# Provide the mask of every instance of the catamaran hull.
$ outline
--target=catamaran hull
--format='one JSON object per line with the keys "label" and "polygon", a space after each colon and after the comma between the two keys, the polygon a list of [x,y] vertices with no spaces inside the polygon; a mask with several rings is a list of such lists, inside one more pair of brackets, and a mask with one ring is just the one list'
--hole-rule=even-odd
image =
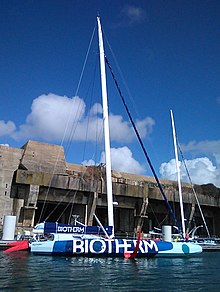
{"label": "catamaran hull", "polygon": [[[137,243],[137,240],[127,239],[108,239],[96,238],[94,239],[75,239],[69,240],[47,241],[37,241],[31,243],[31,249],[30,249],[33,254],[50,255],[72,256],[105,257],[124,257],[124,255],[129,253],[131,254],[133,253]],[[139,258],[143,257],[164,256],[183,256],[200,253],[202,252],[202,248],[198,245],[193,243],[181,242],[172,242],[145,240],[140,240],[138,251],[135,257]]]}
{"label": "catamaran hull", "polygon": [[178,256],[183,256],[200,254],[202,252],[202,248],[200,245],[189,242],[171,242],[159,241],[156,243],[158,248],[158,252],[156,255],[156,257],[162,257],[169,256],[167,257]]}
{"label": "catamaran hull", "polygon": [[[37,241],[31,243],[31,252],[34,254],[56,255],[75,256],[81,256],[96,257],[100,256],[111,257],[124,257],[124,253],[130,253],[132,254],[134,250],[138,240],[126,239],[97,239],[76,239],[70,240],[48,241]],[[156,243],[152,241],[141,240],[139,244],[139,249],[137,257],[151,257],[157,254],[158,250]]]}

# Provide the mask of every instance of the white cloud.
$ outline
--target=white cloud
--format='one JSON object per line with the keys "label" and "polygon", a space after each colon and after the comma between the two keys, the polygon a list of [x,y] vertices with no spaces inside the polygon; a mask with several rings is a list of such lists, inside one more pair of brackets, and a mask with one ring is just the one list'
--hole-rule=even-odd
{"label": "white cloud", "polygon": [[110,114],[109,117],[110,132],[111,138],[112,141],[121,142],[130,142],[134,139],[134,135],[133,130],[128,122],[123,120],[122,116]]}
{"label": "white cloud", "polygon": [[[115,148],[111,148],[111,159],[112,169],[115,170],[123,172],[131,173],[140,174],[144,173],[145,170],[143,166],[136,160],[135,160],[131,151],[127,146],[123,146],[125,147]],[[104,153],[102,153],[101,160],[100,162],[103,163],[105,162],[105,158]]]}
{"label": "white cloud", "polygon": [[[13,122],[4,123],[0,122],[2,133],[7,134],[17,140],[27,140],[32,139],[53,142],[62,141],[62,139],[69,141],[81,141],[94,142],[103,140],[103,127],[102,106],[98,103],[94,104],[91,108],[86,111],[86,103],[79,97],[69,98],[65,96],[61,96],[50,93],[42,95],[33,100],[30,113],[27,117],[25,123],[20,126],[18,131],[15,131],[16,128]],[[140,174],[144,173],[144,167],[138,161],[134,159],[133,154],[127,146],[119,148],[111,148],[112,168],[115,170]],[[128,121],[124,120],[122,116],[110,113],[109,118],[111,141],[122,144],[129,143],[136,139],[134,131],[132,127]],[[152,118],[147,117],[142,120],[136,121],[136,125],[142,138],[148,136],[152,131],[155,122]],[[96,165],[92,159],[88,161],[83,161],[83,165]],[[105,161],[103,153],[100,159],[100,164]]]}
{"label": "white cloud", "polygon": [[137,23],[139,23],[145,20],[146,16],[146,14],[144,10],[140,7],[139,7],[132,5],[126,5],[122,8],[121,12],[127,20],[128,24],[131,25]]}
{"label": "white cloud", "polygon": [[115,22],[115,28],[119,27],[123,27],[132,26],[139,24],[145,21],[146,17],[146,13],[144,9],[138,6],[132,5],[124,5],[121,9],[118,16],[119,16],[119,20],[116,24]]}
{"label": "white cloud", "polygon": [[[39,139],[51,142],[60,141],[64,138],[66,140],[85,141],[98,141],[102,139],[103,129],[102,106],[98,103],[94,104],[86,115],[86,105],[82,98],[77,97],[69,98],[65,96],[61,96],[50,93],[42,95],[33,100],[30,114],[27,116],[25,124],[21,125],[16,132],[14,122],[2,123],[2,133],[10,135],[13,139],[20,140]],[[122,116],[110,114],[109,119],[111,137],[111,141],[123,143],[131,142],[134,138],[134,133],[130,124],[124,120]],[[143,137],[145,137],[151,133],[155,121],[148,117],[136,123]]]}
{"label": "white cloud", "polygon": [[[188,152],[191,155],[198,157],[191,160],[185,160],[192,182],[198,184],[204,184],[211,183],[220,188],[220,140],[215,141],[202,141],[198,142],[194,141],[190,141],[189,143],[184,145],[182,143],[181,148],[184,153]],[[161,164],[160,171],[162,177],[173,180],[176,180],[176,166],[174,160],[170,160],[170,162]],[[180,165],[181,173],[181,177],[182,181],[189,181],[187,176],[183,162]]]}
{"label": "white cloud", "polygon": [[[131,151],[127,146],[123,146],[125,147],[115,148],[111,148],[111,161],[112,169],[118,171],[125,172],[129,173],[142,174],[145,172],[144,166],[143,166],[136,160],[135,160]],[[95,165],[95,161],[93,160],[89,160],[87,161],[83,161],[82,165],[92,166],[90,165]],[[103,163],[105,164],[105,154],[106,153],[102,152],[100,160],[98,164]]]}
{"label": "white cloud", "polygon": [[71,99],[65,96],[59,96],[51,93],[47,95],[42,95],[37,98],[33,101],[31,109],[31,113],[26,117],[26,123],[19,127],[19,131],[13,134],[13,138],[18,140],[22,139],[39,138],[49,141],[57,140],[62,138],[66,130],[67,123],[69,123],[69,127],[67,129],[69,135],[70,133],[70,125],[76,124],[78,120],[82,118],[85,110],[85,104],[79,97],[75,97]]}
{"label": "white cloud", "polygon": [[100,103],[95,103],[91,108],[89,114],[92,116],[100,114],[102,117],[102,111],[103,113],[102,108],[102,107]]}
{"label": "white cloud", "polygon": [[162,176],[164,178],[172,180],[177,180],[177,176],[176,169],[175,159],[171,159],[173,160],[169,160],[171,161],[167,163],[166,162],[162,163],[160,167],[160,173]]}
{"label": "white cloud", "polygon": [[89,160],[84,160],[82,163],[82,165],[87,166],[95,166],[95,161],[91,159]]}
{"label": "white cloud", "polygon": [[11,121],[9,121],[6,123],[5,121],[1,120],[0,123],[0,137],[3,136],[7,135],[11,135],[16,129],[16,128],[15,124]]}
{"label": "white cloud", "polygon": [[199,154],[209,155],[213,157],[214,158],[218,168],[220,165],[220,140],[215,140],[217,141],[199,141],[201,142],[192,141],[185,145],[181,145],[182,150],[185,152],[189,152],[194,153],[198,155]]}
{"label": "white cloud", "polygon": [[145,137],[149,135],[152,132],[153,128],[154,124],[155,126],[155,122],[151,117],[147,117],[143,120],[137,120],[135,124],[139,133],[139,134],[141,137]]}
{"label": "white cloud", "polygon": [[[220,187],[220,170],[215,166],[213,164],[207,157],[201,157],[203,158],[198,158],[191,160],[185,160],[186,165],[191,179],[193,183],[198,184],[206,184],[211,183],[218,187]],[[169,179],[172,180],[177,180],[176,166],[174,158],[167,163],[162,163],[160,167],[160,172],[163,178]],[[185,167],[183,162],[179,162],[180,168],[181,179],[182,181],[189,182]]]}

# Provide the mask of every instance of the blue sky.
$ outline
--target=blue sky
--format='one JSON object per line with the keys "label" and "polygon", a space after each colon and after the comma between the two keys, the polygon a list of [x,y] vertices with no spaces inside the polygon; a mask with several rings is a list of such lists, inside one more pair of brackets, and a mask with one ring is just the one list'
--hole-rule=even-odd
{"label": "blue sky", "polygon": [[[120,75],[119,82],[133,117],[139,128],[146,148],[159,177],[176,179],[169,109],[174,112],[177,133],[187,164],[193,182],[198,184],[213,183],[220,188],[220,139],[219,135],[220,113],[220,1],[153,1],[94,1],[55,1],[22,1],[1,0],[0,5],[1,22],[0,27],[1,42],[0,50],[0,143],[19,148],[30,139],[49,143],[62,144],[65,148],[67,161],[74,163],[100,163],[104,144],[100,142],[100,134],[95,134],[95,128],[101,127],[101,119],[100,100],[91,99],[92,93],[99,98],[98,83],[94,78],[95,62],[91,59],[97,59],[97,39],[95,34],[85,72],[78,90],[79,81],[89,44],[96,22],[97,13],[100,14],[106,42],[106,53],[117,76],[119,75],[116,65],[112,64],[115,59],[123,75],[124,86]],[[112,168],[117,170],[148,175],[152,175],[133,133],[130,125],[108,74],[109,88],[109,101],[112,159]],[[181,166],[182,179],[187,182],[185,173]],[[109,50],[108,43],[114,53],[114,58]],[[96,146],[96,139],[101,143]]]}

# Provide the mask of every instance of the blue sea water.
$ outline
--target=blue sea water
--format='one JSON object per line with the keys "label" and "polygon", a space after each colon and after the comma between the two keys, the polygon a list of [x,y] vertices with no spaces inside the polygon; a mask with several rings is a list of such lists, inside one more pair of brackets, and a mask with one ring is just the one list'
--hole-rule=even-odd
{"label": "blue sea water", "polygon": [[76,258],[72,258],[45,256],[35,256],[25,252],[19,252],[8,254],[4,254],[1,250],[0,255],[0,291],[208,291],[220,291],[220,253],[204,253],[194,257],[174,258],[156,258],[128,260],[121,258],[86,258],[80,257]]}

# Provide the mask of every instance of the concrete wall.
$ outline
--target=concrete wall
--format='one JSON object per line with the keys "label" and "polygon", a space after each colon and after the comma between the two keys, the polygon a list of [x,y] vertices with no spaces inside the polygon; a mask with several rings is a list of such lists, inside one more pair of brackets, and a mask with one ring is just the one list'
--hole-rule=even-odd
{"label": "concrete wall", "polygon": [[11,189],[12,181],[14,173],[18,168],[23,151],[22,149],[13,148],[6,146],[4,146],[0,145],[0,207],[0,219],[2,222],[4,214],[5,215],[15,215],[15,211],[16,212],[13,208],[13,200],[11,197]]}
{"label": "concrete wall", "polygon": [[66,172],[66,164],[63,147],[56,145],[49,144],[45,143],[41,143],[33,141],[28,141],[22,148],[24,149],[23,152],[21,159],[21,163],[20,167],[30,171],[39,172],[59,174],[65,174]]}
{"label": "concrete wall", "polygon": [[[0,146],[0,216],[7,215],[16,215],[19,226],[33,226],[37,217],[40,217],[41,210],[45,202],[49,202],[47,213],[44,213],[43,220],[56,205],[60,213],[64,208],[68,208],[69,212],[78,212],[83,221],[87,216],[88,222],[92,223],[92,215],[94,211],[98,212],[105,222],[107,217],[106,215],[106,200],[105,169],[103,166],[97,167],[88,167],[66,163],[65,159],[63,147],[42,143],[32,141],[28,141],[21,149]],[[126,229],[131,230],[137,225],[149,225],[154,224],[153,213],[157,214],[161,219],[167,216],[167,208],[165,207],[164,200],[155,182],[155,178],[113,171],[112,175],[114,200],[119,203],[115,210],[116,224],[118,224],[118,229]],[[219,214],[220,202],[220,190],[212,185],[206,185],[204,186],[196,186],[197,193],[201,204],[210,223],[212,230],[220,234]],[[178,213],[179,201],[177,183],[172,181],[165,180],[161,180],[165,194]],[[196,202],[190,185],[183,183],[183,199],[186,206],[189,207]],[[62,216],[63,220],[67,219],[68,215]],[[67,207],[70,202],[74,208]],[[199,216],[197,208],[195,212],[197,217]],[[52,219],[56,220],[54,214]],[[168,215],[167,220],[171,220]]]}

